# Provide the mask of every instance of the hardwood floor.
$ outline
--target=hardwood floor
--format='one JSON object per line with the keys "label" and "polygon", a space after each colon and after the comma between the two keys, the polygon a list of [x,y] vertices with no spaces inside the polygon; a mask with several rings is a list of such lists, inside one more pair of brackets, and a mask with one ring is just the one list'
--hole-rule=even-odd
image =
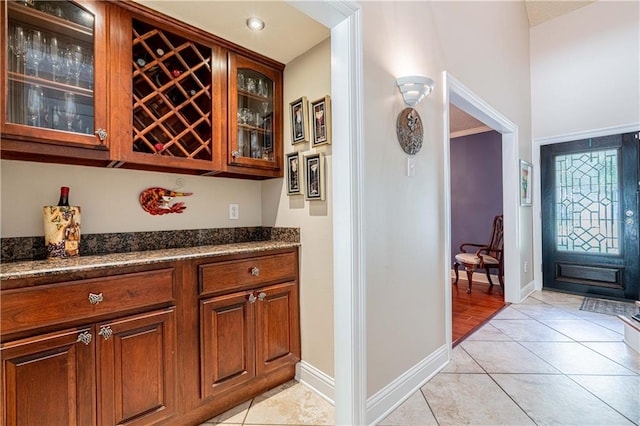
{"label": "hardwood floor", "polygon": [[453,285],[454,279],[452,279],[452,339],[454,347],[462,341],[466,337],[482,325],[506,306],[502,289],[497,284],[492,287],[484,283],[474,281],[471,295],[466,293],[467,287],[467,281],[460,279],[457,286]]}

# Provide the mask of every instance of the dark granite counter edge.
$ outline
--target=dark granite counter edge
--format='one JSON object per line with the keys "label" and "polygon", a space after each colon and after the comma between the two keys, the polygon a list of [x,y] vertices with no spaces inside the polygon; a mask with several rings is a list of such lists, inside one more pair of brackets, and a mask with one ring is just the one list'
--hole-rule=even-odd
{"label": "dark granite counter edge", "polygon": [[[80,256],[86,256],[180,248],[260,241],[277,241],[300,242],[300,229],[296,228],[256,226],[258,227],[217,228],[159,231],[89,234],[82,234],[80,241]],[[2,263],[11,262],[42,260],[46,259],[46,249],[44,239],[41,235],[32,237],[16,237],[0,238],[1,258]]]}
{"label": "dark granite counter edge", "polygon": [[250,242],[157,250],[88,256],[82,256],[75,258],[27,261],[1,264],[0,279],[6,280],[37,277],[41,276],[127,266],[132,266],[196,258],[251,253],[274,249],[296,247],[301,245],[297,242],[269,241]]}

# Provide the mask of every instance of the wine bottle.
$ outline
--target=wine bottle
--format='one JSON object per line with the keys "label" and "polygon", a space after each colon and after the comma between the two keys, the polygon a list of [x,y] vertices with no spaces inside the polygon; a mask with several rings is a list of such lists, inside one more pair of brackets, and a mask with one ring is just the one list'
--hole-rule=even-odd
{"label": "wine bottle", "polygon": [[157,56],[158,57],[162,57],[165,53],[163,49],[159,48],[157,48],[156,50],[155,48],[155,52]]}
{"label": "wine bottle", "polygon": [[69,202],[68,198],[69,192],[69,187],[64,187],[64,186],[60,188],[60,197],[57,205],[60,206],[69,206]]}
{"label": "wine bottle", "polygon": [[136,56],[134,59],[135,64],[140,68],[143,68],[149,61],[149,56],[146,52],[142,52],[141,54]]}

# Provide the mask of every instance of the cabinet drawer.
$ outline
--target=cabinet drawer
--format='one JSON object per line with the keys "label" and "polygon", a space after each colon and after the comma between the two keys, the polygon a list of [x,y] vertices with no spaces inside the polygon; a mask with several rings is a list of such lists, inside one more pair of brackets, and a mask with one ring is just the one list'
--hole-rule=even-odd
{"label": "cabinet drawer", "polygon": [[19,289],[2,291],[2,314],[1,321],[2,333],[6,334],[55,324],[81,320],[165,302],[173,301],[173,268],[83,280],[65,282]]}
{"label": "cabinet drawer", "polygon": [[239,288],[249,287],[271,282],[277,282],[295,279],[297,266],[296,251],[282,254],[259,257],[199,265],[200,288],[201,294],[210,293],[218,293]]}

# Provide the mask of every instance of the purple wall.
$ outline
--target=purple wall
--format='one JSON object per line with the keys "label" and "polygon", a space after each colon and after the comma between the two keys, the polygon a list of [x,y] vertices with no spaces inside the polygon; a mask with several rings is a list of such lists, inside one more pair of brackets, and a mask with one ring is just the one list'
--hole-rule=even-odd
{"label": "purple wall", "polygon": [[502,214],[502,137],[498,132],[492,131],[484,133],[451,139],[450,150],[451,176],[451,260],[453,265],[455,254],[459,253],[459,245],[465,242],[484,244],[488,242],[493,218],[497,215]]}

